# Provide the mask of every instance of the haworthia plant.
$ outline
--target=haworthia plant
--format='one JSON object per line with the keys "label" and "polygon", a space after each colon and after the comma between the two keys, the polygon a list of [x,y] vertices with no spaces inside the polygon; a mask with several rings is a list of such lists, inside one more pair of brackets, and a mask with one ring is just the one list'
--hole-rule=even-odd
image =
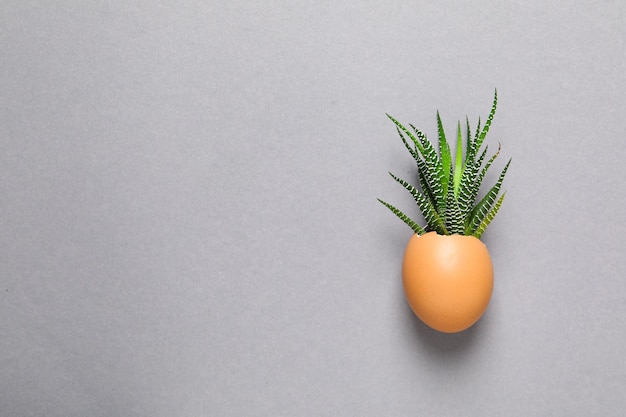
{"label": "haworthia plant", "polygon": [[392,178],[404,187],[413,197],[426,222],[426,226],[421,226],[394,206],[380,199],[377,199],[419,235],[432,231],[444,235],[459,234],[480,237],[499,211],[506,193],[499,195],[501,186],[511,161],[507,162],[496,182],[478,202],[476,202],[481,184],[488,170],[499,154],[500,148],[486,161],[487,147],[481,148],[491,125],[497,108],[497,90],[495,90],[492,108],[485,124],[481,127],[480,118],[473,136],[469,121],[466,117],[465,155],[463,155],[463,135],[460,120],[457,125],[456,140],[456,152],[453,160],[450,148],[439,113],[437,111],[438,141],[439,153],[423,132],[412,125],[407,128],[391,116],[386,114],[394,124],[402,142],[416,162],[419,181],[419,188],[391,173]]}

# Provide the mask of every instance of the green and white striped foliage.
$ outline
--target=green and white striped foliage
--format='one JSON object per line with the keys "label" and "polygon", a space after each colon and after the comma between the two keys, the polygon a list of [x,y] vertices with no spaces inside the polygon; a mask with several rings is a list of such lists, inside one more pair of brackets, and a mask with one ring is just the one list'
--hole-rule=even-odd
{"label": "green and white striped foliage", "polygon": [[493,104],[487,120],[482,128],[479,120],[474,134],[472,135],[469,121],[466,117],[465,157],[463,154],[463,137],[460,121],[457,125],[456,144],[456,152],[453,160],[450,148],[439,113],[437,111],[438,139],[438,152],[423,132],[412,125],[407,128],[391,116],[387,115],[394,124],[404,145],[416,162],[420,187],[415,186],[391,173],[392,178],[405,188],[414,199],[426,222],[426,226],[421,226],[394,206],[380,199],[377,199],[419,235],[432,231],[444,235],[459,234],[480,237],[499,211],[506,193],[499,195],[501,186],[511,161],[507,162],[496,182],[478,202],[476,202],[480,187],[488,170],[499,154],[500,148],[485,162],[488,147],[481,148],[493,120],[497,106],[497,91],[495,91]]}

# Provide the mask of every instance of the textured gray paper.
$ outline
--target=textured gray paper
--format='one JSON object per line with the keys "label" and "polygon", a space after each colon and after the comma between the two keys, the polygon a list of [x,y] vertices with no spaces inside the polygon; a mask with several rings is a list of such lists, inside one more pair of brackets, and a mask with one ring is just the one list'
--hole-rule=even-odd
{"label": "textured gray paper", "polygon": [[[363,416],[622,416],[626,407],[626,261],[624,255],[626,67],[626,2],[612,1],[547,2],[259,1],[117,2],[119,1],[4,1],[0,13],[0,416]],[[491,305],[478,325],[459,335],[442,335],[428,329],[411,314],[401,290],[400,263],[411,231],[375,200],[382,197],[416,216],[410,197],[386,172],[414,179],[415,169],[385,112],[436,137],[436,109],[453,136],[457,120],[486,118],[497,86],[500,106],[487,140],[491,150],[503,146],[489,183],[510,156],[514,159],[503,187],[508,193],[501,211],[484,236],[494,262],[496,283]]]}

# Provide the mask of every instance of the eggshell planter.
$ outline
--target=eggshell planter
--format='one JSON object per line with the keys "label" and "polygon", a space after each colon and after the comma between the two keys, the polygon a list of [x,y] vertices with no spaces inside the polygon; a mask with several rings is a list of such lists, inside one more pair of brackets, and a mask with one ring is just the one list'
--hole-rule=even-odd
{"label": "eggshell planter", "polygon": [[488,306],[493,290],[493,267],[487,246],[476,237],[459,235],[440,235],[435,232],[430,232],[420,236],[416,234],[412,236],[407,245],[404,256],[402,268],[403,286],[407,301],[414,313],[427,325],[436,330],[447,333],[455,333],[467,329],[479,320]]}

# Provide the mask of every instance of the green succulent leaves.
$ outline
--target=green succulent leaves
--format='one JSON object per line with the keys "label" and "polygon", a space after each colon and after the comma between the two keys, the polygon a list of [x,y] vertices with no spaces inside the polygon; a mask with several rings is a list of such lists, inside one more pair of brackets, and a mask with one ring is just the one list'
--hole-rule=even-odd
{"label": "green succulent leaves", "polygon": [[414,199],[426,222],[426,226],[421,226],[394,206],[380,199],[377,199],[419,235],[432,231],[444,235],[459,234],[480,237],[496,215],[502,204],[506,193],[499,195],[501,186],[511,161],[507,162],[496,182],[478,202],[476,202],[481,184],[488,170],[499,154],[500,148],[485,162],[487,146],[481,149],[494,117],[497,105],[497,91],[495,91],[493,104],[487,120],[481,129],[480,120],[473,136],[469,122],[466,118],[466,129],[465,156],[463,156],[463,136],[461,123],[457,123],[456,142],[456,151],[453,159],[450,148],[439,113],[437,111],[438,139],[438,153],[425,134],[412,125],[407,128],[391,116],[387,115],[395,125],[397,131],[405,146],[417,164],[419,188],[391,173],[392,178],[406,189]]}

